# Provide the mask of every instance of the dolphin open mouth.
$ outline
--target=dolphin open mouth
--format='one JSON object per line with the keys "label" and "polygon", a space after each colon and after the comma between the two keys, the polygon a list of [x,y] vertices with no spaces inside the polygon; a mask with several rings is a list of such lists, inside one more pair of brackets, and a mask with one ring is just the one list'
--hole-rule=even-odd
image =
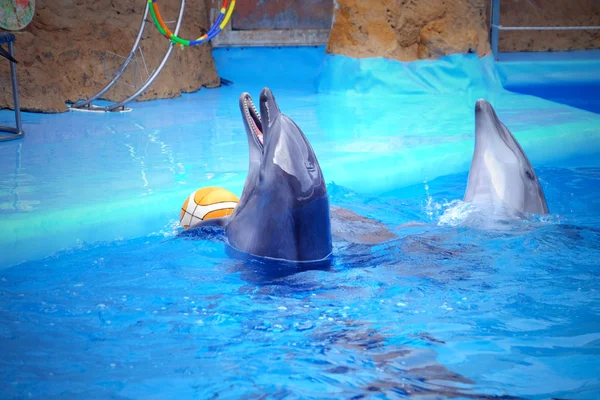
{"label": "dolphin open mouth", "polygon": [[255,137],[258,141],[262,147],[264,145],[263,140],[263,135],[262,122],[261,117],[249,94],[245,94],[242,101],[243,103],[243,113],[247,123]]}

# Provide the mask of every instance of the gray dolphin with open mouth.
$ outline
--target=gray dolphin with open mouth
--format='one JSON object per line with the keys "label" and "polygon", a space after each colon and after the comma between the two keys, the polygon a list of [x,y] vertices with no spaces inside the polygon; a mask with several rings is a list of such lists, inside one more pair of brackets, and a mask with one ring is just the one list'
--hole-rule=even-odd
{"label": "gray dolphin with open mouth", "polygon": [[548,209],[546,200],[538,179],[530,162],[516,139],[499,119],[490,103],[483,99],[479,99],[475,106],[475,147],[468,179],[467,187],[463,201],[475,204],[501,204],[522,213],[541,214],[548,214]]}
{"label": "gray dolphin with open mouth", "polygon": [[287,116],[281,113],[273,94],[267,87],[260,94],[260,114],[248,93],[241,93],[239,104],[247,134],[249,149],[249,170],[239,202],[230,216],[202,221],[190,228],[214,225],[223,226],[229,244],[233,249],[256,256],[279,260],[297,262],[316,262],[328,259],[332,252],[332,241],[329,199],[323,175],[313,149],[301,129]]}

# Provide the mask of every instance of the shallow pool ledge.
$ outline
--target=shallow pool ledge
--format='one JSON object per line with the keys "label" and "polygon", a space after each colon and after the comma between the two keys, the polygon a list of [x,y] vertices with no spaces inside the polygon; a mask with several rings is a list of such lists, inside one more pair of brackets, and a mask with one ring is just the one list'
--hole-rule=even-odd
{"label": "shallow pool ledge", "polygon": [[557,53],[521,54],[495,64],[503,87],[509,91],[536,96],[600,114],[600,98],[598,94],[600,90],[600,51],[581,51]]}
{"label": "shallow pool ledge", "polygon": [[506,90],[518,93],[531,95],[594,112],[600,113],[600,100],[597,95],[600,88],[600,51],[589,50],[558,53],[547,52],[521,53],[513,57],[506,57],[497,62],[491,55],[479,58],[476,54],[455,54],[443,57],[437,60],[420,60],[409,62],[402,62],[381,57],[359,59],[341,55],[325,54],[316,83],[317,91],[321,93],[373,95],[387,96],[397,94],[491,93]]}
{"label": "shallow pool ledge", "polygon": [[498,90],[503,88],[495,67],[494,61],[491,56],[479,57],[475,54],[456,54],[444,57],[438,60],[421,60],[410,62],[401,62],[380,57],[358,59],[342,55],[327,54],[324,59],[317,84],[318,92],[323,93],[346,93],[351,92],[363,94],[420,94],[465,93],[475,91]]}

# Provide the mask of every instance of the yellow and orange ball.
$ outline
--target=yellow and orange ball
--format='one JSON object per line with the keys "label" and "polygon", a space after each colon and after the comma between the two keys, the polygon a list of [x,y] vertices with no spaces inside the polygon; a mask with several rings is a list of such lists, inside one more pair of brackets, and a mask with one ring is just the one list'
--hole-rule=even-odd
{"label": "yellow and orange ball", "polygon": [[180,225],[185,229],[194,224],[202,220],[224,217],[232,214],[239,200],[235,194],[225,189],[217,187],[206,187],[195,191],[188,197],[181,208],[180,217]]}

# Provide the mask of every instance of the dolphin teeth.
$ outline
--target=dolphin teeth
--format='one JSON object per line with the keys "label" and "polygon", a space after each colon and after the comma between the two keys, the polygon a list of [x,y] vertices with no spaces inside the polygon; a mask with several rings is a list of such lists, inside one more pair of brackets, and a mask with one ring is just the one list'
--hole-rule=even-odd
{"label": "dolphin teeth", "polygon": [[[250,125],[252,130],[261,143],[263,143],[261,129],[259,129],[255,121],[254,116],[256,116],[259,122],[262,122],[261,116],[251,99],[245,98],[244,101],[244,109],[247,120]],[[250,107],[251,105],[254,113],[253,117],[250,112]]]}
{"label": "dolphin teeth", "polygon": [[249,118],[250,116],[250,106],[251,106],[257,117],[258,117],[259,121],[263,121],[259,112],[252,101],[250,101],[250,105],[249,106],[248,101],[249,100],[245,99],[244,102],[246,113]]}
{"label": "dolphin teeth", "polygon": [[259,120],[261,120],[261,116],[259,112],[256,108],[253,102],[251,103],[252,107],[255,112],[255,113]]}

